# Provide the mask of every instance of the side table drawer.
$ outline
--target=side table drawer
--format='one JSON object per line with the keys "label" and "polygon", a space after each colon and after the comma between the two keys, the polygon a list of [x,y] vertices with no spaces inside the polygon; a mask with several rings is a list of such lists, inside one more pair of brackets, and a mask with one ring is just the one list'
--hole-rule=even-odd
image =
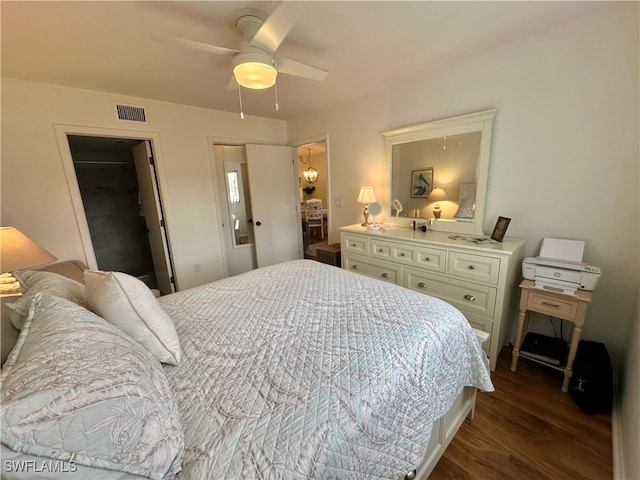
{"label": "side table drawer", "polygon": [[494,317],[497,292],[496,288],[466,282],[443,276],[430,274],[407,268],[404,273],[403,282],[404,286],[413,290],[434,296],[446,301],[454,306],[464,313],[490,318]]}
{"label": "side table drawer", "polygon": [[343,234],[342,241],[342,251],[355,253],[363,255],[367,255],[369,248],[369,238],[361,236],[355,235]]}
{"label": "side table drawer", "polygon": [[567,320],[575,320],[577,314],[579,301],[569,298],[561,298],[557,296],[550,296],[548,293],[538,292],[533,289],[529,291],[526,309],[540,313]]}
{"label": "side table drawer", "polygon": [[368,258],[350,254],[345,254],[343,257],[343,268],[350,271],[371,277],[391,283],[398,283],[401,267],[393,264],[388,264],[378,261],[373,261]]}
{"label": "side table drawer", "polygon": [[454,251],[449,253],[449,257],[447,273],[456,277],[491,284],[497,284],[500,268],[500,259],[495,257],[468,254]]}

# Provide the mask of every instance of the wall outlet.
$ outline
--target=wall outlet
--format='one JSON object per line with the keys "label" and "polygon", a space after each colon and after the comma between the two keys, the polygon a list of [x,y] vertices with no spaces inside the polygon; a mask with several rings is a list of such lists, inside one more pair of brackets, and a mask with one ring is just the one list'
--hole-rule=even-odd
{"label": "wall outlet", "polygon": [[343,207],[343,198],[336,198],[335,201],[335,206],[341,208]]}
{"label": "wall outlet", "polygon": [[196,273],[200,273],[201,271],[201,265],[200,263],[197,263],[193,264],[193,272]]}

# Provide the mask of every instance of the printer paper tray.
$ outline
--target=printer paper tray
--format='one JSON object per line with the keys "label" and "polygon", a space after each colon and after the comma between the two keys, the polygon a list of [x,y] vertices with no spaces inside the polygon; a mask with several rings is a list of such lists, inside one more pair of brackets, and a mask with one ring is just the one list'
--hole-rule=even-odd
{"label": "printer paper tray", "polygon": [[571,295],[575,295],[575,294],[579,287],[579,284],[569,282],[565,281],[559,281],[543,277],[535,276],[535,287],[541,289],[564,294]]}

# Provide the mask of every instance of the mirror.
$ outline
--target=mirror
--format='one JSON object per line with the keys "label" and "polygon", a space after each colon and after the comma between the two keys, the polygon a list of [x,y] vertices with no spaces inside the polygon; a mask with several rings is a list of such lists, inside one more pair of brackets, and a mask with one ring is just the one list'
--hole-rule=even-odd
{"label": "mirror", "polygon": [[252,245],[254,242],[254,236],[252,220],[250,217],[251,205],[248,184],[248,172],[246,163],[234,161],[224,161],[224,169],[226,177],[227,199],[230,215],[230,224],[233,228],[233,234],[232,239],[234,248],[239,246]]}
{"label": "mirror", "polygon": [[368,205],[368,212],[373,216],[373,220],[372,224],[368,225],[368,230],[378,230],[382,227],[376,222],[376,217],[382,213],[382,207],[380,203],[376,202],[373,202]]}
{"label": "mirror", "polygon": [[[432,229],[438,231],[483,235],[484,211],[493,119],[497,109],[474,113],[425,123],[384,132],[390,165],[390,223],[407,226],[403,218],[430,220]],[[397,199],[404,209],[397,211],[391,199]]]}
{"label": "mirror", "polygon": [[399,199],[395,198],[392,202],[392,209],[395,210],[396,217],[398,217],[401,212],[402,214],[403,208],[403,206]]}

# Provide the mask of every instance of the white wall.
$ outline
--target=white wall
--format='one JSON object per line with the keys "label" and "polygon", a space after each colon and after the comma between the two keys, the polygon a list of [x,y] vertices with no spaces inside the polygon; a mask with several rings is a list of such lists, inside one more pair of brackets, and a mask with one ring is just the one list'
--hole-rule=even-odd
{"label": "white wall", "polygon": [[615,366],[619,366],[638,288],[639,267],[638,244],[639,227],[638,72],[638,3],[607,4],[598,12],[488,51],[465,61],[425,70],[424,75],[365,98],[288,122],[290,140],[330,134],[332,200],[344,198],[344,208],[332,208],[331,243],[339,240],[337,226],[359,222],[361,209],[356,200],[360,185],[372,184],[379,199],[389,198],[389,166],[381,131],[494,107],[498,108],[494,126],[484,230],[490,232],[499,215],[512,218],[507,235],[526,239],[525,256],[537,255],[543,237],[586,240],[585,261],[600,267],[604,272],[587,315],[582,338],[606,343]]}
{"label": "white wall", "polygon": [[[178,288],[183,289],[223,277],[222,247],[210,161],[211,150],[209,144],[211,138],[233,138],[262,143],[286,144],[286,122],[247,117],[243,120],[234,114],[144,99],[2,78],[1,211],[2,225],[14,225],[62,260],[75,259],[86,260],[65,177],[61,155],[53,127],[58,124],[156,133],[160,140],[162,182],[167,187],[163,194]],[[114,107],[117,102],[147,107],[149,125],[120,122],[115,118]],[[192,266],[198,262],[202,271],[195,274]]]}
{"label": "white wall", "polygon": [[[637,301],[632,321],[628,330],[623,372],[620,378],[619,388],[620,392],[618,418],[619,422],[619,439],[621,443],[621,449],[620,453],[621,459],[620,465],[616,465],[614,456],[614,464],[616,468],[614,472],[614,478],[618,480],[635,479],[640,479],[640,458],[638,454],[640,448],[640,391],[640,301]],[[638,295],[640,299],[640,289]]]}

